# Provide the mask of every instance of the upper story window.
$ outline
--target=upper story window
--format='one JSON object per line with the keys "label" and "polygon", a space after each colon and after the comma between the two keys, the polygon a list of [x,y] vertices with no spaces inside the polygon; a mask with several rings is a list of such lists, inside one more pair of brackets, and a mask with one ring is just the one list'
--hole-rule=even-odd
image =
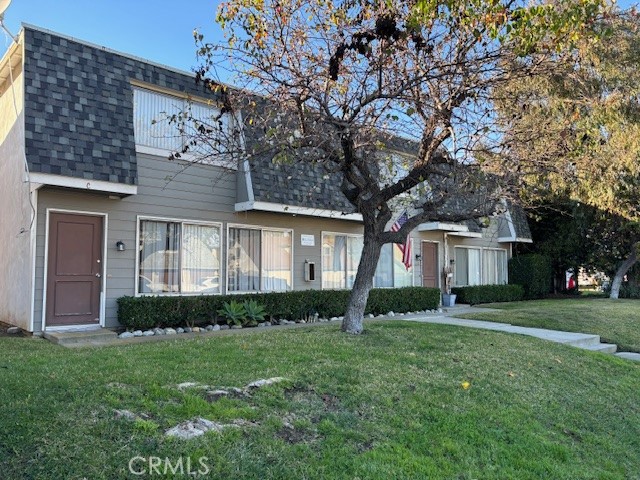
{"label": "upper story window", "polygon": [[[196,101],[190,102],[186,99],[136,87],[133,89],[134,95],[134,126],[135,142],[138,147],[143,147],[149,153],[156,153],[164,156],[169,152],[181,152],[182,148],[193,139],[198,139],[196,146],[190,145],[190,151],[194,158],[205,163],[212,163],[229,150],[232,141],[231,116],[227,114],[220,117],[220,110],[217,106]],[[182,123],[171,121],[172,117],[181,115],[189,119]]]}

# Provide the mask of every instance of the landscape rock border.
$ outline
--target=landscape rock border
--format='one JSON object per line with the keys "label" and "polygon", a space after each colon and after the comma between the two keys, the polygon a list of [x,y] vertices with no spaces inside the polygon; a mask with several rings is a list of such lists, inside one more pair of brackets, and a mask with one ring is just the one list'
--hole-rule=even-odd
{"label": "landscape rock border", "polygon": [[[336,322],[340,322],[344,319],[343,315],[338,317],[324,318],[315,318],[307,320],[303,319],[294,320],[281,319],[259,323],[254,327],[243,327],[239,325],[230,326],[226,325],[210,324],[205,327],[190,327],[188,326],[175,328],[156,328],[145,330],[126,331],[119,334],[118,338],[125,339],[137,337],[162,336],[165,335],[171,336],[186,333],[200,333],[233,329],[262,328],[274,326],[285,325],[306,324]],[[443,312],[442,308],[402,313],[396,313],[391,311],[386,314],[382,314],[376,315],[370,314],[365,317],[370,319],[387,317],[391,318],[400,317],[407,315],[434,314]]]}

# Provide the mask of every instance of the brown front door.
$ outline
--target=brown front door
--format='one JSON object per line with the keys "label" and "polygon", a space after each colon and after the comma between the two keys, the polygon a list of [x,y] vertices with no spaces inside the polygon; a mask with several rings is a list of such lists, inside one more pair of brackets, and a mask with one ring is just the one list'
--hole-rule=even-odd
{"label": "brown front door", "polygon": [[47,277],[46,326],[62,326],[84,324],[98,324],[100,320],[100,301],[103,267],[102,257],[103,217],[64,213],[50,213]]}
{"label": "brown front door", "polygon": [[437,267],[438,263],[437,252],[437,244],[429,242],[422,242],[422,250],[421,254],[422,262],[422,286],[427,287],[438,287],[438,271]]}

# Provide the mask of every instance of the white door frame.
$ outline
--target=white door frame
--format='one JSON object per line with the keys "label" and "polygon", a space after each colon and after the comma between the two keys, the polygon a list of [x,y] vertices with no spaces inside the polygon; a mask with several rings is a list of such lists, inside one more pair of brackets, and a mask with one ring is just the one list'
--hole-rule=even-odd
{"label": "white door frame", "polygon": [[[105,324],[106,290],[107,241],[108,221],[108,214],[101,212],[84,211],[54,208],[46,208],[45,229],[44,256],[43,294],[42,305],[42,331],[46,331],[46,312],[48,273],[49,230],[50,224],[50,213],[63,213],[74,214],[98,217],[103,217],[103,254],[101,278],[102,280],[99,312],[100,320],[98,326],[104,328]],[[78,330],[98,327],[94,324],[76,325],[49,327],[49,331]]]}

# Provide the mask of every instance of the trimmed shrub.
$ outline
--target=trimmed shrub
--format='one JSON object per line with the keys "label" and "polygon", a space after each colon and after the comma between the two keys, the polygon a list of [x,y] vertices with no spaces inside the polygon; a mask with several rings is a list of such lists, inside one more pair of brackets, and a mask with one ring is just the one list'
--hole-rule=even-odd
{"label": "trimmed shrub", "polygon": [[509,272],[509,284],[523,285],[524,291],[524,295],[526,299],[541,298],[551,293],[553,273],[550,259],[546,256],[537,254],[527,254],[514,257],[509,260],[508,268]]}
{"label": "trimmed shrub", "polygon": [[[118,321],[125,327],[135,329],[147,329],[155,327],[176,327],[189,324],[216,323],[218,314],[226,302],[236,301],[240,303],[253,300],[263,307],[268,318],[297,320],[315,314],[327,318],[344,315],[350,292],[346,290],[302,290],[300,291],[230,295],[186,296],[148,296],[134,297],[126,296],[118,299]],[[401,312],[434,309],[440,304],[440,289],[417,287],[405,287],[396,289],[371,289],[365,313],[384,314],[390,311]]]}
{"label": "trimmed shrub", "polygon": [[484,303],[502,302],[521,301],[524,297],[524,288],[520,285],[480,285],[478,286],[469,286],[452,288],[452,293],[457,294],[457,302],[472,305]]}

